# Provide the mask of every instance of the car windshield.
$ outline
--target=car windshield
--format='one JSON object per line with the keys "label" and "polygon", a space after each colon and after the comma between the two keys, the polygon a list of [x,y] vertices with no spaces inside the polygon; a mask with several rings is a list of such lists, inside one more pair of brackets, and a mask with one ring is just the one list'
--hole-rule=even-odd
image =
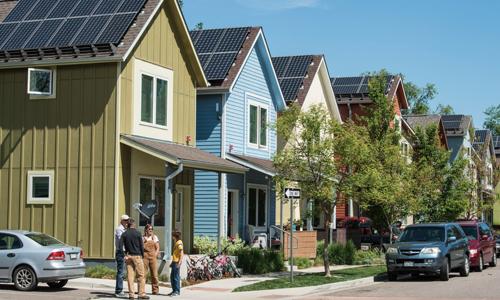
{"label": "car windshield", "polygon": [[477,232],[477,228],[474,226],[461,226],[466,235],[469,239],[476,240],[478,239]]}
{"label": "car windshield", "polygon": [[445,232],[443,227],[407,227],[403,232],[398,242],[444,242]]}
{"label": "car windshield", "polygon": [[64,244],[64,243],[48,235],[39,233],[29,233],[25,235],[42,246],[65,245]]}

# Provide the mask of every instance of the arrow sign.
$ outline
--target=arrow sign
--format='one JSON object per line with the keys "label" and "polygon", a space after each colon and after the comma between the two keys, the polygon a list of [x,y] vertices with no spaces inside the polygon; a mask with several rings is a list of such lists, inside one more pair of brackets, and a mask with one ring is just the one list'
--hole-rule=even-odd
{"label": "arrow sign", "polygon": [[289,188],[285,188],[284,191],[285,198],[290,199],[300,199],[300,189]]}

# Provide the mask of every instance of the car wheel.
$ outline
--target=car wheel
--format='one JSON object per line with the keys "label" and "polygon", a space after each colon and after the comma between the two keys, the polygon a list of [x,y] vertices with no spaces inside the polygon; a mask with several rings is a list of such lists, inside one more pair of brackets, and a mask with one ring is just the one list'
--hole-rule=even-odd
{"label": "car wheel", "polygon": [[477,270],[478,272],[482,272],[484,268],[484,261],[483,256],[481,253],[479,260],[479,266],[478,264]]}
{"label": "car wheel", "polygon": [[13,281],[16,288],[17,289],[23,291],[29,291],[34,289],[37,285],[38,284],[36,275],[34,271],[28,266],[19,266],[14,272]]}
{"label": "car wheel", "polygon": [[496,267],[497,265],[497,258],[496,254],[493,254],[492,257],[492,259],[490,263],[489,264],[490,267]]}
{"label": "car wheel", "polygon": [[47,284],[50,288],[59,289],[63,288],[66,284],[67,284],[68,280],[59,280],[61,281],[57,281],[47,282]]}
{"label": "car wheel", "polygon": [[448,281],[449,279],[449,274],[450,270],[449,265],[449,261],[447,260],[446,259],[442,266],[440,270],[440,280],[443,281]]}
{"label": "car wheel", "polygon": [[465,277],[469,276],[470,270],[470,266],[469,257],[466,255],[465,254],[464,261],[464,262],[461,268],[460,269],[460,276]]}
{"label": "car wheel", "polygon": [[397,279],[398,274],[394,272],[388,272],[387,274],[389,282],[390,281],[396,281]]}

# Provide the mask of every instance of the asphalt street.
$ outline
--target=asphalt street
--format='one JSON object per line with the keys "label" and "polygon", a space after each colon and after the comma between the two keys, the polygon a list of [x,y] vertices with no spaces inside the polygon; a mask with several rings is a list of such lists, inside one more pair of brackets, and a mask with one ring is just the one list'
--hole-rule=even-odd
{"label": "asphalt street", "polygon": [[21,292],[16,290],[13,285],[1,284],[0,287],[0,299],[17,300],[36,300],[61,300],[65,299],[78,300],[85,300],[95,298],[105,298],[114,297],[114,295],[107,291],[80,289],[72,288],[64,288],[60,290],[49,289],[45,284],[40,284],[36,290],[28,292]]}
{"label": "asphalt street", "polygon": [[313,295],[304,299],[368,300],[396,299],[402,300],[438,299],[440,300],[463,299],[486,300],[500,299],[500,266],[486,269],[481,273],[473,272],[467,277],[459,277],[458,274],[452,273],[453,277],[447,282],[438,281],[436,278],[422,277],[415,279],[408,276],[400,279],[396,282],[383,282],[368,286],[335,292]]}

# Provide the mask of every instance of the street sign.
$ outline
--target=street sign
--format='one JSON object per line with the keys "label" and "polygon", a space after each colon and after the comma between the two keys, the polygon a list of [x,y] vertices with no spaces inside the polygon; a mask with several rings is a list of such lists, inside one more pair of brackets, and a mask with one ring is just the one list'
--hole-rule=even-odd
{"label": "street sign", "polygon": [[284,191],[285,198],[290,199],[300,199],[300,189],[290,188],[285,188]]}

